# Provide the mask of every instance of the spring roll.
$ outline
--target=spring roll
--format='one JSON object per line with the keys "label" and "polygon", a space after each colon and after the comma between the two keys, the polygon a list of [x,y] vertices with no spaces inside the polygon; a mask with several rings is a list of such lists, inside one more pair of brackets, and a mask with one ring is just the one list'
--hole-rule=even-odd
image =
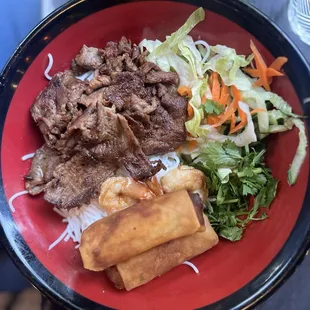
{"label": "spring roll", "polygon": [[189,194],[186,190],[182,190],[157,197],[151,200],[143,201],[133,206],[110,215],[90,225],[82,234],[79,250],[84,264],[84,268],[95,271],[100,271],[117,264],[139,254],[159,245],[181,237],[190,235],[196,232],[205,230],[202,208],[202,204],[198,194]]}
{"label": "spring roll", "polygon": [[109,278],[114,284],[117,289],[125,289],[129,291],[137,287],[147,283],[158,276],[163,274],[187,260],[199,255],[216,245],[219,239],[217,235],[209,223],[208,219],[206,219],[206,230],[203,232],[197,232],[189,236],[182,237],[165,243],[129,259],[105,270],[106,273]]}

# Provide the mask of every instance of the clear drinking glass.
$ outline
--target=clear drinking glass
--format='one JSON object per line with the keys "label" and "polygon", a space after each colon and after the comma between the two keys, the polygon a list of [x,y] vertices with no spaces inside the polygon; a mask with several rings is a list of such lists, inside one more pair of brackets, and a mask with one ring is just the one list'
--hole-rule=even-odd
{"label": "clear drinking glass", "polygon": [[288,18],[290,25],[292,29],[299,37],[305,43],[310,45],[310,0],[289,0],[288,13]]}

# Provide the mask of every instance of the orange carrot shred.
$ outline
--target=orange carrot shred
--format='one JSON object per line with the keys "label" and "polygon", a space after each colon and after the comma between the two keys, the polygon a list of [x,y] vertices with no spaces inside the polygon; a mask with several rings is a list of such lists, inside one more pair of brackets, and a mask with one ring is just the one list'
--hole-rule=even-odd
{"label": "orange carrot shred", "polygon": [[195,140],[191,140],[190,142],[189,140],[188,147],[189,151],[193,151],[198,145],[198,142]]}
{"label": "orange carrot shred", "polygon": [[280,72],[281,67],[287,62],[287,58],[285,57],[278,57],[268,68],[267,66],[261,55],[252,40],[250,42],[250,47],[253,53],[256,66],[256,68],[245,68],[244,71],[250,75],[255,78],[258,78],[257,81],[252,85],[257,86],[262,86],[268,91],[270,91],[270,85],[272,81],[272,77],[281,76],[284,74]]}
{"label": "orange carrot shred", "polygon": [[177,91],[180,95],[184,97],[185,96],[191,97],[192,95],[191,89],[189,87],[185,86],[180,86],[177,90]]}
{"label": "orange carrot shred", "polygon": [[217,72],[213,71],[211,75],[212,79],[211,80],[211,88],[212,98],[214,101],[218,101],[220,97],[220,92],[221,90],[219,78],[219,74]]}
{"label": "orange carrot shred", "polygon": [[252,77],[257,78],[260,76],[258,69],[249,68],[245,68],[244,71],[245,72],[252,76]]}
{"label": "orange carrot shred", "polygon": [[219,120],[219,117],[212,115],[208,115],[207,118],[207,124],[212,125],[216,124]]}
{"label": "orange carrot shred", "polygon": [[191,105],[188,103],[187,107],[187,111],[189,118],[192,118],[194,115],[194,111]]}
{"label": "orange carrot shred", "polygon": [[239,107],[238,108],[238,113],[241,120],[239,124],[232,129],[230,130],[229,134],[234,133],[243,128],[247,123],[247,116],[245,112]]}
{"label": "orange carrot shred", "polygon": [[284,57],[277,57],[270,66],[269,68],[272,68],[277,71],[280,71],[282,67],[288,60],[288,58]]}
{"label": "orange carrot shred", "polygon": [[236,116],[234,112],[231,116],[230,131],[235,128],[236,120]]}
{"label": "orange carrot shred", "polygon": [[214,123],[213,127],[218,127],[220,126],[230,118],[233,113],[235,113],[235,112],[238,107],[238,102],[242,99],[240,91],[233,85],[231,87],[232,93],[234,98],[233,101],[228,107],[219,117],[219,121],[215,124]]}
{"label": "orange carrot shred", "polygon": [[279,76],[283,76],[283,73],[280,72],[272,68],[267,68],[267,72],[266,72],[268,77]]}
{"label": "orange carrot shred", "polygon": [[230,134],[234,133],[238,131],[244,127],[245,127],[245,126],[247,122],[245,121],[241,121],[238,125],[231,130],[230,130],[229,134]]}
{"label": "orange carrot shred", "polygon": [[266,110],[261,108],[257,108],[253,109],[250,113],[252,115],[256,113],[265,112],[266,112]]}
{"label": "orange carrot shred", "polygon": [[223,105],[227,105],[228,104],[229,96],[230,98],[228,86],[224,85],[223,85],[221,89],[221,94],[219,100],[218,98],[218,103]]}

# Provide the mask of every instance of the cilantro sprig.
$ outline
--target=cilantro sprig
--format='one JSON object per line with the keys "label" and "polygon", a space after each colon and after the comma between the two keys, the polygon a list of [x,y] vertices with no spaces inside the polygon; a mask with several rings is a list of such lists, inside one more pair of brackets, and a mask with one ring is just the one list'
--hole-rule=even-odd
{"label": "cilantro sprig", "polygon": [[[257,148],[239,148],[232,141],[227,141],[223,143],[217,142],[209,142],[201,152],[199,156],[192,161],[191,165],[204,172],[207,178],[207,182],[209,191],[209,197],[206,203],[206,213],[208,216],[211,224],[219,235],[232,241],[237,241],[241,239],[245,228],[249,222],[254,221],[263,220],[267,218],[266,212],[260,212],[262,208],[268,208],[275,198],[278,182],[273,177],[270,170],[265,166],[264,162],[265,148],[261,150]],[[250,197],[254,195],[254,202],[250,205]]]}

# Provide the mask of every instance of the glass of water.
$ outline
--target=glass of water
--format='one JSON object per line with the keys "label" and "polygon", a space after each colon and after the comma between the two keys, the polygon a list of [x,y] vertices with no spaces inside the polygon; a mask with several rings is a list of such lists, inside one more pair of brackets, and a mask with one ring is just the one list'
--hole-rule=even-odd
{"label": "glass of water", "polygon": [[310,45],[310,0],[289,0],[288,13],[288,18],[290,25],[292,29],[299,37],[305,43]]}

